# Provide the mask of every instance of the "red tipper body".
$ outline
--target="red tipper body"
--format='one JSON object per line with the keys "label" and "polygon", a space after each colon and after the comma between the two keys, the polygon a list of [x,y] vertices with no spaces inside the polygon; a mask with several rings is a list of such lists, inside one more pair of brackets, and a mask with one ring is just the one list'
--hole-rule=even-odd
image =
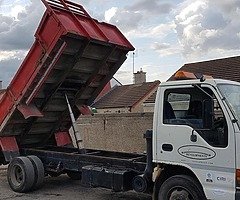
{"label": "red tipper body", "polygon": [[47,9],[39,26],[35,35],[36,39],[28,54],[6,91],[0,94],[1,101],[0,104],[0,137],[15,136],[19,147],[48,145],[54,143],[54,134],[58,132],[66,132],[70,128],[71,123],[66,101],[64,95],[67,94],[74,113],[76,118],[80,115],[79,109],[84,105],[91,105],[94,100],[116,72],[125,60],[128,52],[134,50],[133,47],[119,30],[115,26],[92,19],[82,6],[69,1],[57,0],[42,0]]}

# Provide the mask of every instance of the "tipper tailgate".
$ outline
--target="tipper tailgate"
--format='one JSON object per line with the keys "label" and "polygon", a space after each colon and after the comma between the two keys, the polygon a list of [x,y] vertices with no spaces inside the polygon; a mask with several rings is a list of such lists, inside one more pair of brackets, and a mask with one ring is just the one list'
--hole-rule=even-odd
{"label": "tipper tailgate", "polygon": [[90,105],[126,59],[126,54],[135,49],[116,27],[106,23],[101,23],[96,20],[91,18],[82,6],[69,1],[57,0],[42,0],[47,9],[35,35],[36,39],[30,51],[7,89],[0,100],[0,136],[16,136],[17,141],[20,146],[39,146],[51,143],[51,139],[54,133],[61,131],[68,131],[71,126],[65,95],[66,93],[73,108],[76,119],[80,114],[79,108],[83,105]]}

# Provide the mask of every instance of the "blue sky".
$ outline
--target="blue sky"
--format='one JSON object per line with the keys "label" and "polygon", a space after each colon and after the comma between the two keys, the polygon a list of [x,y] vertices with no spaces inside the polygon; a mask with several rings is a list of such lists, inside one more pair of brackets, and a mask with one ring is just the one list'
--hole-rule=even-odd
{"label": "blue sky", "polygon": [[[157,80],[164,81],[179,68],[185,63],[193,62],[226,57],[239,55],[240,31],[240,0],[137,0],[133,0],[129,1],[125,0],[74,0],[74,2],[81,3],[92,16],[100,21],[108,22],[118,26],[119,28],[130,41],[136,49],[135,64],[135,72],[141,68],[147,72],[147,81],[152,81]],[[0,0],[0,71],[1,69],[0,77],[4,82],[5,88],[11,79],[34,41],[33,35],[44,12],[44,7],[40,0]],[[124,84],[132,83],[133,78],[132,74],[133,70],[132,58],[132,54],[129,54],[128,59],[114,77]]]}

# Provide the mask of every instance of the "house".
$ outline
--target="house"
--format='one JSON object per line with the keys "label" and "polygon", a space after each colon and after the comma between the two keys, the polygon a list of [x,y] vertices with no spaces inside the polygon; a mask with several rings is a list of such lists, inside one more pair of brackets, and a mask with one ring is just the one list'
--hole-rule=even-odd
{"label": "house", "polygon": [[[206,61],[186,64],[179,69],[178,71],[184,71],[191,72],[195,74],[202,74],[212,76],[213,78],[230,80],[240,82],[240,56],[234,56],[236,57],[231,57]],[[174,79],[174,75],[176,74],[174,74],[167,80],[169,81],[173,81]]]}
{"label": "house", "polygon": [[155,81],[153,82],[145,82],[137,84],[124,85],[115,87],[105,95],[92,105],[92,107],[97,109],[97,113],[105,114],[109,113],[127,113],[134,112],[136,113],[143,112],[143,102],[145,102],[157,89],[160,83],[160,81]]}
{"label": "house", "polygon": [[155,102],[157,91],[157,89],[150,97],[143,102],[143,112],[146,113],[150,113],[152,112],[153,114],[154,110]]}
{"label": "house", "polygon": [[[91,106],[96,109],[97,113],[93,115],[82,115],[77,121],[78,127],[83,139],[85,148],[112,151],[134,153],[141,153],[145,152],[146,148],[145,140],[143,139],[143,135],[147,130],[152,129],[153,116],[153,112],[144,113],[143,103],[156,91],[161,81],[155,81],[153,82],[147,82],[118,86],[113,87],[108,93],[103,96]],[[144,79],[140,78],[134,80],[143,81]]]}

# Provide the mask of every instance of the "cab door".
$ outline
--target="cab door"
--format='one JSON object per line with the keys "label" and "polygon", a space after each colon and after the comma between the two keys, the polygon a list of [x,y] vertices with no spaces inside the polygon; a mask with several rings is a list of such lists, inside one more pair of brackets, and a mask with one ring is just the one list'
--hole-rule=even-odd
{"label": "cab door", "polygon": [[217,93],[211,86],[202,84],[201,86],[194,86],[162,87],[158,94],[163,96],[163,98],[158,97],[158,105],[156,109],[158,113],[155,123],[156,125],[154,132],[156,141],[154,159],[157,162],[183,166],[189,169],[196,175],[203,186],[207,198],[212,199],[224,200],[228,199],[230,200],[235,198],[235,152],[233,132],[233,128],[229,118],[228,114],[219,98]]}

